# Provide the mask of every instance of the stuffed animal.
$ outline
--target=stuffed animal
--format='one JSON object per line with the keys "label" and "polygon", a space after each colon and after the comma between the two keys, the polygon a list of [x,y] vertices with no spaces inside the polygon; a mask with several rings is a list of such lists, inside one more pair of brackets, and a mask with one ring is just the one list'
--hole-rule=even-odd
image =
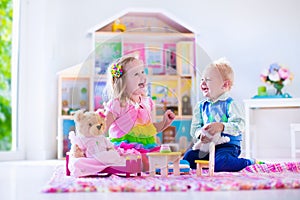
{"label": "stuffed animal", "polygon": [[204,135],[210,138],[212,138],[212,142],[216,145],[226,143],[230,141],[230,138],[226,136],[221,136],[221,133],[217,133],[214,135],[213,136],[211,135],[206,131],[202,129],[201,130],[196,132],[197,138],[199,138],[199,140],[193,145],[192,149],[195,150],[199,149],[202,152],[209,152],[209,147],[210,143],[203,143],[201,140]]}
{"label": "stuffed animal", "polygon": [[69,138],[71,142],[71,146],[70,155],[76,158],[82,157],[93,158],[97,160],[103,164],[125,164],[125,159],[119,155],[119,153],[115,150],[114,146],[105,136],[104,129],[105,131],[105,115],[101,112],[99,113],[90,111],[85,113],[83,110],[79,110],[74,113],[75,128],[75,132],[73,131],[69,133]]}

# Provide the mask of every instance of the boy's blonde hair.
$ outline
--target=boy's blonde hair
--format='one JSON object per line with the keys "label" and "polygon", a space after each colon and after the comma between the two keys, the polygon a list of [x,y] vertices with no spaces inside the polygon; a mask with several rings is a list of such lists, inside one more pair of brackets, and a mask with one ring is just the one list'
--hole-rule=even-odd
{"label": "boy's blonde hair", "polygon": [[228,81],[229,83],[228,87],[229,89],[230,90],[234,82],[234,72],[231,66],[230,65],[229,61],[225,58],[221,58],[213,62],[210,66],[211,67],[215,67],[219,72],[223,80],[224,81]]}
{"label": "boy's blonde hair", "polygon": [[[109,99],[116,99],[116,98],[120,100],[121,105],[124,105],[129,99],[129,94],[126,93],[126,85],[125,80],[126,72],[124,69],[126,65],[135,60],[139,60],[135,57],[133,56],[124,56],[112,63],[108,68],[107,73],[107,77],[106,92],[107,94]],[[121,66],[122,70],[122,73],[120,77],[114,77],[111,72],[111,71],[115,64]]]}

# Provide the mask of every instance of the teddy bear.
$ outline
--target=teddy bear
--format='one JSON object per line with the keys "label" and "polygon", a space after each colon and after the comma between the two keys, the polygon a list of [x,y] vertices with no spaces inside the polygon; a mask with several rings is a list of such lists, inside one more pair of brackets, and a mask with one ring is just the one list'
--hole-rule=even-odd
{"label": "teddy bear", "polygon": [[83,110],[79,110],[74,113],[75,131],[69,132],[69,137],[71,145],[70,155],[75,158],[83,158],[81,157],[91,158],[95,159],[103,164],[124,164],[125,162],[124,158],[120,156],[120,154],[115,150],[114,146],[110,141],[105,135],[105,118],[104,113],[100,111],[96,112],[91,111],[85,112]]}
{"label": "teddy bear", "polygon": [[196,132],[196,137],[200,139],[193,145],[192,149],[195,150],[199,149],[201,153],[202,152],[203,152],[203,156],[199,155],[199,157],[204,157],[209,151],[209,147],[210,143],[203,143],[201,140],[204,135],[212,139],[212,142],[216,145],[226,143],[230,141],[230,138],[226,136],[221,136],[221,133],[217,133],[214,135],[213,136],[206,131],[207,130],[202,129]]}

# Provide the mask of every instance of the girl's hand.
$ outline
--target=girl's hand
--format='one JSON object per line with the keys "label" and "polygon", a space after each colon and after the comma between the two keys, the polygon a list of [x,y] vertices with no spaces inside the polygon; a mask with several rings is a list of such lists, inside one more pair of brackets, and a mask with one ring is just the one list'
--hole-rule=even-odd
{"label": "girl's hand", "polygon": [[204,126],[203,129],[209,133],[209,134],[213,136],[214,135],[217,133],[223,132],[224,128],[224,124],[219,122],[212,122],[214,123],[210,123]]}
{"label": "girl's hand", "polygon": [[175,118],[175,114],[170,110],[167,110],[164,114],[163,119],[164,123],[168,126],[170,125]]}
{"label": "girl's hand", "polygon": [[154,123],[153,124],[155,127],[158,133],[159,132],[160,132],[164,130],[168,127],[169,127],[172,122],[175,118],[175,114],[170,110],[168,110],[164,113],[162,121]]}

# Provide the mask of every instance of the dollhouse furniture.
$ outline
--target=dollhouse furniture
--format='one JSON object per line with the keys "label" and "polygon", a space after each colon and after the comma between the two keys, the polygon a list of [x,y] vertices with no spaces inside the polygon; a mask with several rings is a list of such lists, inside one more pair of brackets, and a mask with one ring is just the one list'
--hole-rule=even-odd
{"label": "dollhouse furniture", "polygon": [[173,172],[176,176],[180,175],[180,167],[179,167],[181,152],[159,153],[161,152],[154,152],[150,153],[147,153],[147,155],[149,159],[149,168],[150,176],[155,176],[156,172],[156,169],[159,169],[161,173],[161,176],[167,177],[168,175],[168,166],[169,162],[172,162],[173,164]]}
{"label": "dollhouse furniture", "polygon": [[[184,160],[180,160],[179,162],[179,166],[180,174],[189,174],[191,169],[190,167],[190,163],[188,161]],[[169,174],[174,172],[174,167],[173,163],[169,163],[168,168],[168,170]],[[160,173],[160,169],[156,169],[158,170],[156,172]]]}
{"label": "dollhouse furniture", "polygon": [[[294,160],[296,157],[296,153],[300,153],[300,148],[297,148],[296,145],[296,133],[300,133],[300,123],[292,123],[291,125],[290,123],[290,127],[291,141],[291,156]],[[299,135],[300,137],[300,134]]]}
{"label": "dollhouse furniture", "polygon": [[170,149],[174,152],[177,151],[175,152],[179,151],[179,141],[176,142],[176,127],[174,126],[169,126],[169,127],[164,130],[163,129],[162,136],[162,144],[166,144],[172,148]]}
{"label": "dollhouse furniture", "polygon": [[196,175],[198,176],[202,176],[203,173],[202,172],[204,168],[208,168],[209,176],[213,176],[214,174],[215,157],[215,145],[212,141],[209,146],[209,160],[195,160],[196,166]]}
{"label": "dollhouse furniture", "polygon": [[170,143],[175,143],[176,131],[176,127],[173,126],[169,126],[169,127],[165,129],[162,133],[162,142],[167,144]]}
{"label": "dollhouse furniture", "polygon": [[[209,161],[205,160],[195,160],[196,166],[196,172],[197,176],[202,176],[202,172],[203,168],[209,168]],[[211,177],[213,174],[212,175],[210,174],[210,170],[209,169],[209,174]]]}
{"label": "dollhouse furniture", "polygon": [[[276,158],[290,158],[291,152],[291,138],[292,136],[292,145],[300,144],[300,142],[294,139],[293,134],[290,129],[291,129],[290,124],[300,123],[300,117],[299,113],[300,109],[300,98],[261,98],[257,99],[250,99],[244,100],[245,116],[245,130],[242,147],[245,154],[244,156],[249,158],[253,157]],[[291,133],[291,137],[287,134]],[[293,147],[292,152],[295,152]],[[293,128],[297,128],[294,125]]]}
{"label": "dollhouse furniture", "polygon": [[116,32],[119,31],[123,32],[126,31],[126,26],[123,24],[121,24],[119,19],[117,19],[117,21],[116,19],[112,25],[112,32]]}
{"label": "dollhouse furniture", "polygon": [[[100,174],[126,174],[126,177],[130,177],[132,175],[141,176],[142,168],[142,162],[140,157],[138,155],[138,157],[133,159],[128,157],[126,157],[126,165],[124,166],[109,166],[97,174],[100,176],[102,175]],[[69,161],[69,156],[70,158],[69,152],[67,152],[66,157],[66,175],[69,176],[71,175],[68,167]],[[78,158],[81,159],[86,159],[84,158]]]}

